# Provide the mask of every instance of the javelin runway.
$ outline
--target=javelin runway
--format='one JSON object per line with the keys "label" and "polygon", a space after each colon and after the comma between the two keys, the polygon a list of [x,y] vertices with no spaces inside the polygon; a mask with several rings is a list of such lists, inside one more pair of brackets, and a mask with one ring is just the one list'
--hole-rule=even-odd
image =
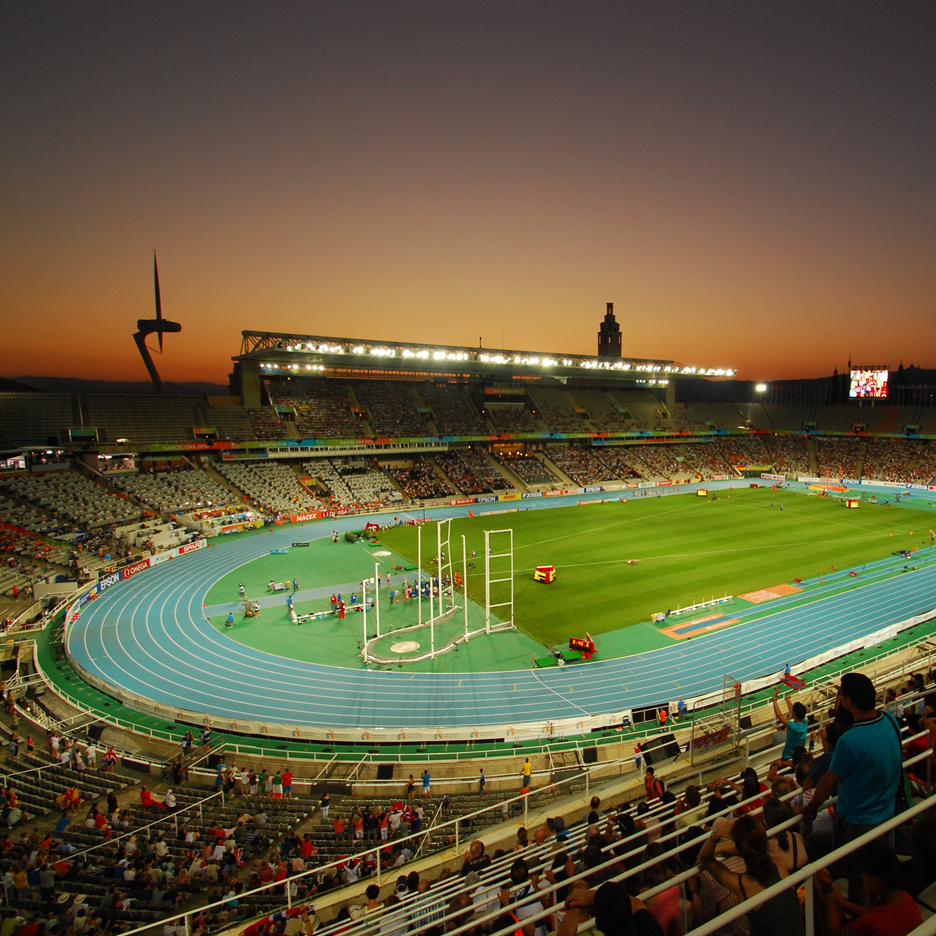
{"label": "javelin runway", "polygon": [[445,674],[352,670],[294,661],[245,647],[224,637],[209,624],[202,607],[211,586],[224,574],[276,548],[287,547],[298,537],[314,539],[361,522],[354,519],[304,527],[279,527],[230,544],[223,544],[159,565],[107,590],[85,607],[68,633],[68,652],[81,668],[128,695],[148,698],[169,709],[202,712],[213,717],[321,729],[473,728],[488,725],[511,725],[596,716],[721,691],[725,673],[740,681],[760,677],[936,607],[936,566],[929,566],[886,581],[872,584],[649,653],[570,667],[495,673]]}

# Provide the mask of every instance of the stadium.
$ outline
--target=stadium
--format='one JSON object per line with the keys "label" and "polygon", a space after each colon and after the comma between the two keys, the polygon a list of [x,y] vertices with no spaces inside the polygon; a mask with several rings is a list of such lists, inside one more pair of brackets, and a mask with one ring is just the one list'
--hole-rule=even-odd
{"label": "stadium", "polygon": [[[848,400],[845,386],[807,402],[699,399],[699,386],[734,375],[731,369],[622,357],[621,333],[609,303],[595,357],[245,331],[226,396],[33,392],[21,387],[0,393],[0,512],[4,545],[5,682],[11,755],[43,731],[56,747],[25,751],[17,810],[35,818],[65,805],[65,795],[93,801],[117,783],[127,801],[100,826],[61,832],[74,849],[103,848],[151,825],[150,804],[136,805],[140,782],[171,785],[186,828],[212,836],[253,822],[237,801],[255,790],[277,835],[262,829],[206,860],[247,894],[233,913],[229,896],[195,912],[184,896],[142,900],[121,927],[144,931],[187,906],[180,927],[216,932],[260,916],[263,931],[281,931],[318,894],[315,929],[360,903],[369,874],[382,886],[405,861],[460,869],[466,839],[505,842],[549,813],[571,826],[595,792],[618,813],[646,793],[640,764],[655,765],[670,785],[714,780],[751,764],[765,776],[773,751],[775,688],[807,700],[818,728],[842,674],[858,669],[910,703],[931,693],[936,616],[936,410],[920,401]],[[247,862],[280,840],[299,843],[299,829],[315,846],[277,889]],[[326,793],[359,837],[350,845],[322,807]],[[93,909],[106,892],[89,876],[71,885]],[[411,834],[382,837],[382,816],[407,815]],[[82,773],[55,765],[59,744],[78,753]],[[95,767],[106,750],[120,765],[119,783]],[[184,835],[165,847],[180,862],[194,851]],[[445,910],[449,930],[469,931],[457,907]],[[913,809],[922,814],[932,792],[925,774]],[[553,860],[539,839],[529,862]],[[280,798],[286,772],[298,793]]]}

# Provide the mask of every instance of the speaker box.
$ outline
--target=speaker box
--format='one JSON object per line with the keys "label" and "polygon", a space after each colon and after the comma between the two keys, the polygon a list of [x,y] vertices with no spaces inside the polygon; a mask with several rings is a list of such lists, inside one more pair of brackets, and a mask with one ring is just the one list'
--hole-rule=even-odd
{"label": "speaker box", "polygon": [[583,760],[585,764],[593,764],[598,762],[598,751],[597,747],[588,747],[583,750]]}
{"label": "speaker box", "polygon": [[377,780],[389,780],[393,779],[395,765],[391,763],[380,763],[377,767]]}
{"label": "speaker box", "polygon": [[87,733],[90,739],[97,741],[100,741],[104,730],[106,726],[99,724],[88,725]]}
{"label": "speaker box", "polygon": [[648,765],[658,764],[666,760],[677,757],[681,749],[672,732],[648,740],[640,746]]}

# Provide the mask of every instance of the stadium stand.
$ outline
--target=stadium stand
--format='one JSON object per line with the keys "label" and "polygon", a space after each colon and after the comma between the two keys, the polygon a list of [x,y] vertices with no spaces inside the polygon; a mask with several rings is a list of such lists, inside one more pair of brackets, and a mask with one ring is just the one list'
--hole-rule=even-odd
{"label": "stadium stand", "polygon": [[633,454],[632,446],[605,446],[600,449],[597,454],[598,459],[606,466],[614,478],[622,481],[639,480],[647,476],[648,470],[645,464]]}
{"label": "stadium stand", "polygon": [[448,436],[460,436],[486,434],[491,431],[491,426],[478,414],[463,385],[428,381],[419,385],[418,394],[423,404],[432,410],[432,417],[439,435]]}
{"label": "stadium stand", "polygon": [[855,438],[845,438],[833,437],[829,438],[817,437],[814,441],[819,474],[824,477],[855,478],[859,476],[858,468],[859,440]]}
{"label": "stadium stand", "polygon": [[765,440],[765,444],[771,458],[771,463],[775,472],[790,475],[808,475],[810,471],[806,439],[802,436],[775,436]]}
{"label": "stadium stand", "polygon": [[198,408],[205,398],[198,396],[167,395],[162,396],[80,393],[78,402],[84,415],[85,424],[97,428],[100,441],[112,443],[123,437],[138,443],[180,441],[191,441],[193,427],[199,423]]}
{"label": "stadium stand", "polygon": [[547,466],[534,455],[505,455],[494,455],[500,463],[512,471],[526,484],[532,486],[553,485],[558,483],[562,480],[550,471]]}
{"label": "stadium stand", "polygon": [[374,459],[344,457],[328,459],[324,458],[306,462],[302,465],[308,475],[319,479],[332,495],[330,501],[334,506],[364,508],[379,507],[399,498],[395,485]]}
{"label": "stadium stand", "polygon": [[401,382],[359,382],[355,383],[353,391],[359,405],[365,409],[373,435],[395,437],[425,437],[428,433],[428,423],[426,418],[418,412],[419,401],[412,384]]}
{"label": "stadium stand", "polygon": [[80,420],[76,420],[73,405],[72,395],[65,393],[0,393],[0,446],[7,448],[19,446],[48,445],[52,439],[56,442],[67,440],[67,429],[81,424]]}
{"label": "stadium stand", "polygon": [[352,407],[350,382],[341,381],[315,381],[300,379],[285,381],[270,381],[268,385],[269,396],[279,404],[294,407],[297,430],[301,438],[357,438],[367,434],[361,418]]}
{"label": "stadium stand", "polygon": [[318,509],[324,505],[300,483],[291,467],[278,463],[247,464],[222,462],[218,466],[221,474],[247,496],[250,500],[270,513],[281,515]]}
{"label": "stadium stand", "polygon": [[561,388],[537,387],[527,393],[544,424],[546,432],[574,432],[586,429],[587,412],[576,401],[571,393]]}
{"label": "stadium stand", "polygon": [[389,473],[396,483],[408,498],[414,500],[443,498],[452,496],[457,493],[454,487],[440,471],[424,456],[417,456],[407,463],[395,465],[389,468]]}
{"label": "stadium stand", "polygon": [[18,497],[33,504],[54,517],[66,519],[78,529],[95,529],[128,520],[140,519],[141,510],[124,496],[113,491],[102,481],[96,482],[73,470],[40,475],[20,475],[7,482],[6,487]]}
{"label": "stadium stand", "polygon": [[557,443],[550,444],[539,450],[577,485],[589,485],[611,480],[613,476],[607,466],[600,461],[589,447]]}
{"label": "stadium stand", "polygon": [[152,474],[121,475],[112,479],[111,483],[132,496],[140,503],[159,515],[186,514],[203,507],[226,507],[236,499],[230,490],[203,471],[188,467],[177,470],[167,470]]}
{"label": "stadium stand", "polygon": [[911,479],[920,483],[933,482],[936,478],[936,445],[930,442],[920,444],[915,463],[910,473]]}
{"label": "stadium stand", "polygon": [[498,471],[496,467],[488,462],[482,451],[474,448],[461,448],[435,454],[435,460],[451,481],[466,495],[475,495],[491,493],[498,490],[505,490],[511,487],[509,481]]}

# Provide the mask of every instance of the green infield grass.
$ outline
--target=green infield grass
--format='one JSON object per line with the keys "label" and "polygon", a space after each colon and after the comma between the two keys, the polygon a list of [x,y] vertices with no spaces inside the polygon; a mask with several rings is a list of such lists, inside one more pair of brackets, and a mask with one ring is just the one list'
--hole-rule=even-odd
{"label": "green infield grass", "polygon": [[[718,492],[716,500],[689,494],[619,500],[453,520],[451,538],[454,567],[461,570],[461,536],[465,536],[467,551],[476,553],[468,572],[469,591],[479,605],[484,603],[484,531],[513,529],[515,625],[544,645],[565,644],[570,634],[605,633],[648,621],[650,615],[730,595],[735,597],[799,579],[817,578],[831,569],[857,568],[901,550],[928,546],[930,518],[917,511],[867,504],[849,511],[839,501],[792,491],[773,491],[762,488]],[[411,562],[416,562],[417,529],[406,525],[381,531],[381,544]],[[426,559],[435,555],[435,523],[425,525],[423,533],[423,569],[436,570]],[[549,585],[533,581],[533,570],[539,565],[555,565],[558,579]],[[504,585],[493,599],[504,600]],[[751,606],[743,601],[733,603],[732,608]]]}

